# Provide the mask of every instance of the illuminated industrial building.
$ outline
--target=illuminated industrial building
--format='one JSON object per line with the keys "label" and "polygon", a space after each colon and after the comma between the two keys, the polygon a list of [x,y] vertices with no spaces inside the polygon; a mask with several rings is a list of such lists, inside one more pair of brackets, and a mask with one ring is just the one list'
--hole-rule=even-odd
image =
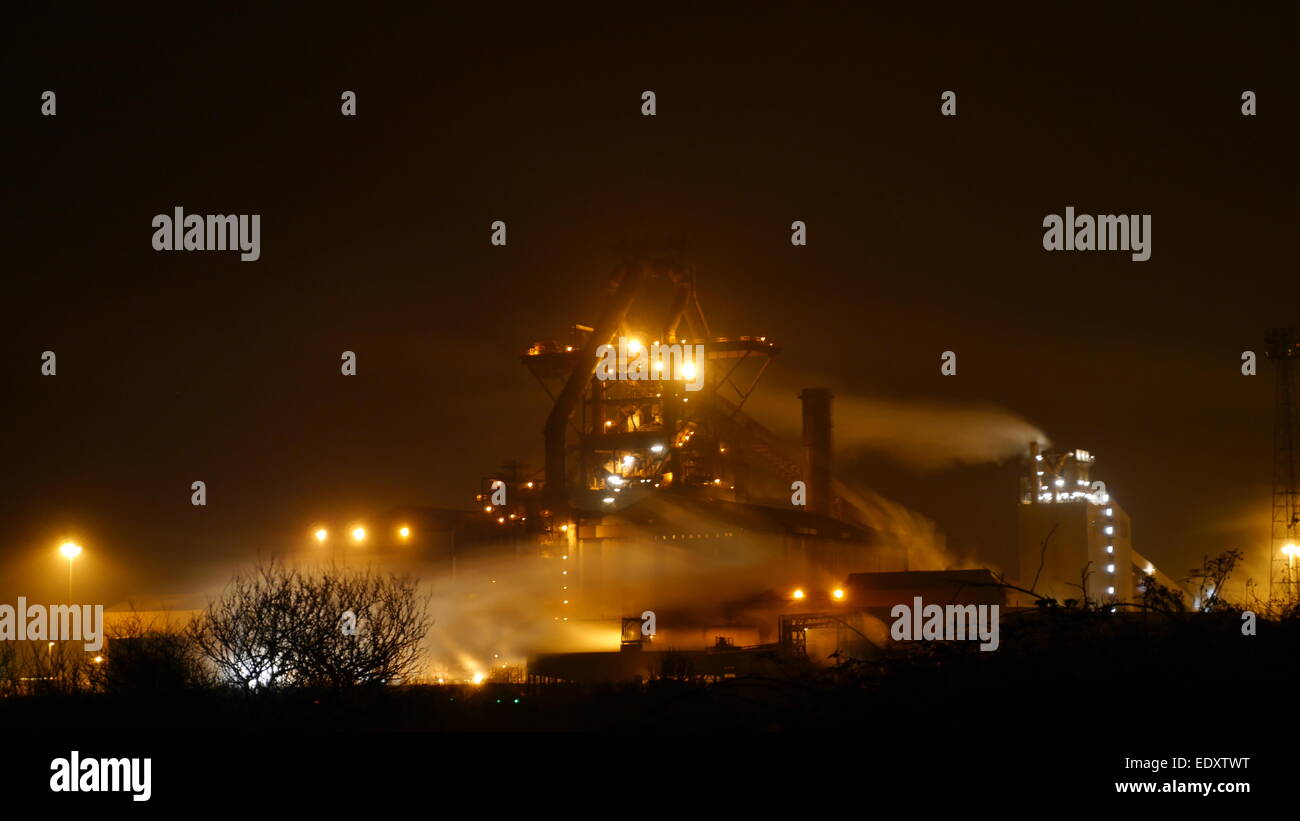
{"label": "illuminated industrial building", "polygon": [[1141,595],[1139,588],[1143,575],[1152,575],[1162,585],[1179,592],[1183,588],[1134,549],[1130,516],[1106,489],[1104,483],[1094,482],[1089,474],[1096,458],[1086,450],[1040,451],[1037,443],[1031,443],[1025,473],[1022,477],[1018,515],[1019,585],[1063,604],[1066,600],[1082,600],[1085,589],[1089,600],[1096,603],[1133,601]]}

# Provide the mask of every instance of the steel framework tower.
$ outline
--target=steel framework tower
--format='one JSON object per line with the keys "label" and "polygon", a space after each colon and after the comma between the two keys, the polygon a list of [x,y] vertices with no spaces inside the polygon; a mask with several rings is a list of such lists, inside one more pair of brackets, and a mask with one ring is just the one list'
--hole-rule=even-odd
{"label": "steel framework tower", "polygon": [[1266,356],[1274,362],[1276,383],[1275,400],[1273,482],[1270,552],[1270,596],[1288,603],[1300,601],[1296,564],[1300,561],[1300,488],[1298,484],[1297,447],[1300,443],[1300,422],[1297,417],[1295,363],[1300,356],[1300,328],[1278,328],[1269,330],[1266,335]]}

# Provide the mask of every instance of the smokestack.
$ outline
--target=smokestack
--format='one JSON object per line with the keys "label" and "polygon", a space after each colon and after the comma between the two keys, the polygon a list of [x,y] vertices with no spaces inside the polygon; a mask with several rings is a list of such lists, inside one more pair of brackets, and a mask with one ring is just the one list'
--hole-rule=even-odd
{"label": "smokestack", "polygon": [[798,395],[802,402],[804,458],[804,472],[807,494],[807,510],[825,515],[831,515],[832,424],[831,413],[833,394],[827,388],[806,388]]}

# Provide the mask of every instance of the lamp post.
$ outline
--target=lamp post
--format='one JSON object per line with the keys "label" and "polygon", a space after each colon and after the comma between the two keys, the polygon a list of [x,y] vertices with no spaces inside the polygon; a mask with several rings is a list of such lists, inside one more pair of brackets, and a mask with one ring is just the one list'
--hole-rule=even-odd
{"label": "lamp post", "polygon": [[72,593],[72,575],[73,561],[82,551],[82,547],[72,542],[66,542],[60,546],[59,551],[68,561],[68,605],[73,604]]}

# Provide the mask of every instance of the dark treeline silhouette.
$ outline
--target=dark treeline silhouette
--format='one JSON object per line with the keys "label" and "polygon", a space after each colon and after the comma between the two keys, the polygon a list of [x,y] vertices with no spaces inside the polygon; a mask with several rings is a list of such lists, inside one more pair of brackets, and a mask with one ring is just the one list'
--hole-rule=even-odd
{"label": "dark treeline silhouette", "polygon": [[[0,645],[0,720],[12,731],[85,730],[125,732],[400,730],[864,731],[1024,733],[1027,744],[1042,735],[1110,733],[1118,740],[1138,733],[1195,731],[1209,720],[1215,729],[1256,720],[1233,708],[1273,693],[1300,673],[1300,608],[1290,604],[1253,612],[1217,596],[1233,564],[1206,559],[1202,608],[1189,608],[1180,596],[1144,578],[1141,600],[1127,603],[1051,602],[1003,613],[999,650],[983,653],[974,642],[913,641],[886,644],[864,659],[841,657],[828,666],[772,649],[770,674],[704,681],[668,653],[657,677],[636,683],[556,684],[490,681],[480,686],[410,684],[420,642],[430,625],[411,579],[337,573],[301,574],[271,563],[239,578],[187,630],[152,629],[138,619],[118,628],[99,663],[89,664],[61,648],[32,648],[25,663],[21,647]],[[358,615],[356,635],[339,628],[340,609]],[[33,664],[43,676],[16,675]]]}

